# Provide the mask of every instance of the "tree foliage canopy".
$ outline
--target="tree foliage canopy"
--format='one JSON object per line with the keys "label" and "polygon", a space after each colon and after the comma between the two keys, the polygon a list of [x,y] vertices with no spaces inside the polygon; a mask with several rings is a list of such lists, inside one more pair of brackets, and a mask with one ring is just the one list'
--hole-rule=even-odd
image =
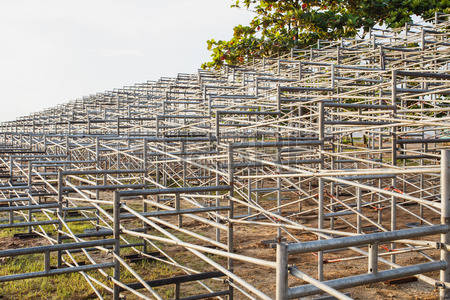
{"label": "tree foliage canopy", "polygon": [[450,0],[302,0],[233,0],[232,7],[246,8],[256,13],[249,25],[238,25],[234,27],[233,37],[228,41],[211,39],[207,41],[208,50],[212,51],[211,61],[203,64],[202,68],[219,68],[225,63],[234,65],[239,64],[252,57],[260,57],[288,51],[293,47],[304,47],[316,43],[318,39],[336,40],[342,37],[353,37],[362,29],[365,35],[376,23],[394,28],[404,26],[405,23],[412,21],[412,16],[416,15],[426,19],[434,16],[434,12],[450,12]]}

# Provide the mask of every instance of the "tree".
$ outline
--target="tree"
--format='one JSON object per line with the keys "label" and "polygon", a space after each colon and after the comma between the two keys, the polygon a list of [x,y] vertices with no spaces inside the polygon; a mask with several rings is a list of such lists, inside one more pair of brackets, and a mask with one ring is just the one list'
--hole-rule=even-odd
{"label": "tree", "polygon": [[450,0],[302,0],[234,0],[232,7],[245,8],[255,12],[255,16],[247,26],[238,25],[234,28],[233,37],[228,41],[211,39],[207,41],[208,50],[212,51],[211,61],[203,64],[202,68],[219,68],[225,63],[233,65],[240,64],[251,58],[271,55],[277,53],[285,53],[293,47],[303,47],[314,44],[319,39],[335,40],[344,37],[354,37],[361,29],[364,35],[376,24],[384,25],[394,28],[404,26],[405,23],[412,21],[412,16],[416,15],[426,19],[434,16],[435,12],[450,12]]}

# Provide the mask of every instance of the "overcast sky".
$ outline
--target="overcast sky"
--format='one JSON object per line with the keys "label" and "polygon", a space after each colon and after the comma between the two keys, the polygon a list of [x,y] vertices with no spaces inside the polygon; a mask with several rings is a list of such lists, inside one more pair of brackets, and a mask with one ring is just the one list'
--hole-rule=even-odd
{"label": "overcast sky", "polygon": [[194,73],[209,56],[205,43],[209,38],[222,39],[231,37],[233,25],[248,23],[252,15],[245,10],[230,8],[231,0],[77,0],[0,0],[0,85],[1,89],[0,102],[0,121],[12,120],[20,116],[91,94],[149,80],[155,80],[163,76],[175,76],[178,72]]}

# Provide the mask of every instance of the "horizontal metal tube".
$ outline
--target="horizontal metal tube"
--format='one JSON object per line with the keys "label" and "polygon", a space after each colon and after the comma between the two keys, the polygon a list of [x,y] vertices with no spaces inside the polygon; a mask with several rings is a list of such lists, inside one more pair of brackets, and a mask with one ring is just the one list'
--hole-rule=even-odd
{"label": "horizontal metal tube", "polygon": [[196,193],[216,191],[227,191],[232,188],[228,185],[223,185],[221,186],[215,186],[193,187],[176,188],[154,189],[133,190],[127,191],[120,191],[119,194],[121,196],[132,196],[147,195],[168,194],[191,193]]}
{"label": "horizontal metal tube", "polygon": [[34,161],[30,163],[33,165],[45,165],[62,164],[67,164],[86,163],[96,163],[96,160],[60,160],[56,161]]}
{"label": "horizontal metal tube", "polygon": [[446,143],[450,142],[450,138],[439,138],[437,139],[399,139],[397,140],[397,144],[409,144],[426,143]]}
{"label": "horizontal metal tube", "polygon": [[26,248],[13,249],[3,250],[0,251],[0,257],[7,257],[21,255],[25,255],[37,253],[42,253],[46,251],[59,251],[73,249],[78,249],[82,248],[100,246],[107,245],[111,245],[115,243],[115,239],[101,239],[103,240],[98,240],[82,242],[61,244],[50,245],[46,246],[42,246]]}
{"label": "horizontal metal tube", "polygon": [[235,143],[231,144],[231,147],[236,149],[237,148],[266,147],[282,147],[297,146],[316,145],[320,145],[322,141],[318,140],[301,140],[299,141],[294,141],[272,142],[257,142],[239,143]]}
{"label": "horizontal metal tube", "polygon": [[54,208],[58,207],[58,204],[56,203],[54,204],[47,204],[35,205],[19,206],[1,207],[0,208],[0,212],[7,211],[15,211],[28,210],[45,209],[50,208]]}
{"label": "horizontal metal tube", "polygon": [[170,119],[183,118],[200,119],[209,119],[210,117],[211,116],[191,115],[158,115],[158,118],[161,119]]}
{"label": "horizontal metal tube", "polygon": [[392,105],[383,105],[369,104],[349,103],[344,103],[328,102],[324,102],[324,106],[327,107],[336,107],[349,108],[353,108],[376,109],[392,109],[395,107]]}
{"label": "horizontal metal tube", "polygon": [[235,114],[244,115],[274,115],[272,116],[280,115],[280,112],[276,112],[258,111],[233,111],[229,110],[231,111],[216,111],[217,114],[222,115],[237,115]]}
{"label": "horizontal metal tube", "polygon": [[397,70],[396,73],[397,76],[402,76],[417,77],[421,77],[434,78],[441,79],[450,80],[450,74],[442,73],[436,73],[424,72],[404,71]]}
{"label": "horizontal metal tube", "polygon": [[[279,163],[283,165],[302,164],[310,164],[319,163],[322,161],[319,159],[312,159],[308,160],[296,160],[282,161]],[[268,166],[270,165],[263,163],[251,162],[245,163],[239,163],[233,164],[234,169],[235,168],[246,167],[255,167]],[[222,166],[226,166],[224,165],[219,165]]]}
{"label": "horizontal metal tube", "polygon": [[108,174],[112,174],[141,173],[145,173],[146,171],[142,169],[119,169],[117,170],[80,170],[61,171],[62,175],[83,175]]}
{"label": "horizontal metal tube", "polygon": [[93,210],[97,208],[93,206],[82,206],[80,207],[63,207],[62,211],[72,211],[89,210]]}
{"label": "horizontal metal tube", "polygon": [[[226,276],[222,272],[218,271],[211,271],[213,272],[208,272],[189,275],[183,275],[175,276],[170,278],[158,279],[145,282],[151,287],[156,287],[173,284],[177,284],[191,282],[195,281],[221,277]],[[127,286],[134,289],[139,289],[143,288],[142,283],[132,283]]]}
{"label": "horizontal metal tube", "polygon": [[450,230],[450,225],[434,225],[432,226],[422,227],[392,231],[360,235],[348,237],[330,239],[326,240],[319,240],[308,242],[303,242],[291,244],[288,245],[288,253],[294,254],[295,253],[304,253],[347,247],[357,246],[371,244],[377,242],[384,242],[423,236],[445,233]]}
{"label": "horizontal metal tube", "polygon": [[329,125],[362,125],[369,126],[384,125],[393,124],[390,122],[386,122],[368,121],[324,121],[324,124]]}
{"label": "horizontal metal tube", "polygon": [[8,203],[18,201],[27,201],[31,199],[27,197],[19,197],[17,198],[1,199],[0,198],[0,203]]}
{"label": "horizontal metal tube", "polygon": [[91,221],[95,221],[99,218],[95,217],[90,217],[86,218],[79,218],[67,219],[63,220],[67,223],[74,222],[76,222]]}
{"label": "horizontal metal tube", "polygon": [[[444,261],[436,261],[434,262],[424,263],[395,269],[360,275],[359,275],[326,281],[322,282],[334,289],[341,289],[372,283],[419,274],[445,269],[448,264]],[[288,290],[288,299],[294,299],[311,295],[315,295],[323,291],[311,284],[294,287]]]}
{"label": "horizontal metal tube", "polygon": [[[142,184],[120,184],[118,185],[86,185],[76,186],[77,189],[82,190],[112,190],[116,189],[135,188],[142,188],[146,186]],[[70,192],[74,191],[74,189],[70,187],[65,187],[64,186],[63,191],[70,191]]]}
{"label": "horizontal metal tube", "polygon": [[[219,211],[228,210],[231,208],[228,206],[223,206],[221,207],[206,207],[200,208],[186,209],[176,210],[162,211],[148,212],[144,212],[140,213],[142,216],[147,217],[165,216],[182,214],[203,213],[201,212]],[[136,217],[132,214],[121,214],[119,219],[125,219],[134,218]]]}
{"label": "horizontal metal tube", "polygon": [[0,190],[7,190],[22,189],[28,189],[31,187],[27,185],[28,186],[10,186],[0,187]]}
{"label": "horizontal metal tube", "polygon": [[0,276],[0,282],[4,282],[18,280],[40,277],[56,275],[78,272],[82,272],[99,269],[114,267],[115,263],[101,263],[99,264],[79,266],[49,270],[48,272],[43,271],[39,272],[26,273],[22,274],[9,275],[5,276]]}
{"label": "horizontal metal tube", "polygon": [[280,87],[280,91],[290,92],[309,91],[334,91],[334,89],[332,88],[314,87]]}
{"label": "horizontal metal tube", "polygon": [[394,178],[397,176],[394,174],[384,174],[386,175],[381,174],[377,175],[365,175],[353,176],[337,177],[339,178],[347,180],[368,180],[373,179],[390,178]]}
{"label": "horizontal metal tube", "polygon": [[0,224],[0,229],[8,228],[21,227],[32,226],[43,225],[58,224],[59,222],[55,220],[49,220],[45,221],[41,221],[25,222],[20,223],[4,224]]}

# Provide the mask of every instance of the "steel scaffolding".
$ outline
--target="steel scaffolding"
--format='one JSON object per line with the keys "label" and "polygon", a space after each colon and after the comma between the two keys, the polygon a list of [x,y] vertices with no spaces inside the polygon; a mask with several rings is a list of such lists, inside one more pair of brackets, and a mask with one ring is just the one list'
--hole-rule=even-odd
{"label": "steel scaffolding", "polygon": [[[320,41],[313,47],[292,50],[290,54],[279,57],[266,57],[238,66],[228,65],[217,71],[199,70],[197,74],[181,74],[92,95],[0,125],[0,229],[18,232],[17,236],[39,236],[49,245],[0,250],[0,258],[43,253],[44,271],[0,276],[0,285],[10,281],[75,272],[80,272],[99,299],[132,295],[146,299],[163,299],[158,287],[172,285],[174,299],[237,299],[291,299],[324,293],[347,300],[350,296],[340,290],[366,284],[411,276],[438,288],[442,299],[450,298],[449,242],[450,238],[450,26],[449,15],[436,14],[435,18],[421,24],[408,24],[402,30],[372,29],[369,37],[334,41]],[[330,278],[324,265],[365,260],[369,266],[356,275]],[[272,259],[260,255],[258,251],[243,251],[239,246],[246,239],[274,248]],[[272,286],[259,286],[255,280],[249,280],[248,266],[261,268],[271,278]],[[174,276],[159,278],[148,275],[163,265],[173,271]],[[301,269],[297,263],[312,258],[317,262],[313,268]],[[401,259],[405,254],[419,258],[417,263],[406,265]],[[246,228],[256,228],[269,240],[247,234]],[[144,270],[135,263],[143,260],[157,262]],[[72,224],[82,224],[83,231],[77,232]],[[185,286],[195,286],[187,292]]]}

